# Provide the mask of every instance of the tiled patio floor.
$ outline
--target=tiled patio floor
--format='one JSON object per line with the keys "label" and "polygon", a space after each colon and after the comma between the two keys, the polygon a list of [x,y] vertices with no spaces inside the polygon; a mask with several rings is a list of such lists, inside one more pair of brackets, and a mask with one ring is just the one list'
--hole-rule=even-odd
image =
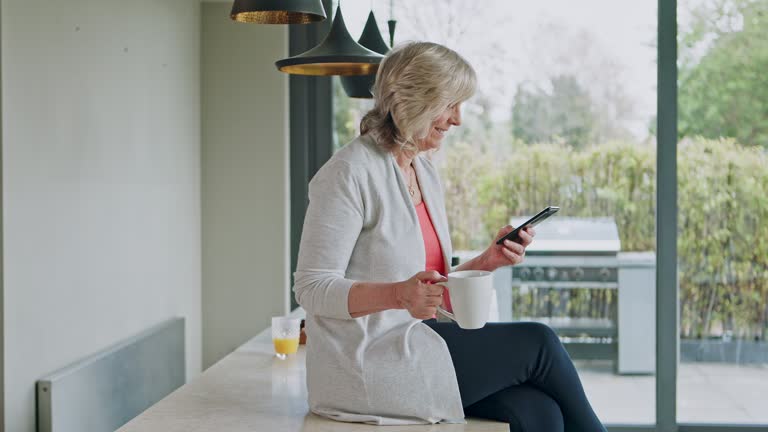
{"label": "tiled patio floor", "polygon": [[[754,366],[741,366],[717,363],[682,363],[679,369],[678,421],[686,423],[703,423],[768,424],[768,365]],[[576,365],[589,398],[600,419],[606,424],[652,424],[655,419],[655,376],[625,376],[614,374],[611,361],[575,361]]]}

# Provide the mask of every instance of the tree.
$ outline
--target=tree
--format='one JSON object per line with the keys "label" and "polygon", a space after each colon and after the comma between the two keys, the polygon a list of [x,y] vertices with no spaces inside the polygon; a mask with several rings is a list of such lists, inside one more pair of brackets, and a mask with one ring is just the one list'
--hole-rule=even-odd
{"label": "tree", "polygon": [[523,85],[518,85],[514,100],[512,119],[513,136],[528,144],[533,143],[550,141],[557,137],[576,148],[581,148],[591,143],[593,138],[596,121],[590,96],[579,84],[574,76],[564,75],[550,78],[551,92],[538,88],[528,89]]}
{"label": "tree", "polygon": [[691,27],[682,35],[680,48],[681,56],[679,99],[679,137],[698,135],[709,138],[732,137],[742,144],[762,146],[768,148],[768,30],[768,0],[717,0],[700,6],[692,12],[693,18]]}
{"label": "tree", "polygon": [[593,142],[604,142],[612,140],[642,140],[643,136],[634,136],[631,131],[633,123],[639,119],[641,114],[636,96],[628,93],[626,85],[631,78],[627,74],[626,65],[609,50],[592,29],[582,28],[576,23],[572,23],[544,20],[531,36],[525,55],[526,63],[531,79],[556,75],[566,75],[573,76],[582,88],[586,90],[590,97],[594,121],[593,130]]}

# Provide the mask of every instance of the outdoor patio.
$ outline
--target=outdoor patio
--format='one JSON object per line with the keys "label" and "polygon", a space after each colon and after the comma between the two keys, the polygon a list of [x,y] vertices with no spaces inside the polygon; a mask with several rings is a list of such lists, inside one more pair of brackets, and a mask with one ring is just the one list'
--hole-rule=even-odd
{"label": "outdoor patio", "polygon": [[[678,420],[682,423],[768,424],[768,365],[754,366],[741,366],[725,363],[684,363],[679,366],[678,407]],[[612,361],[575,361],[575,363],[593,407],[602,421],[607,424],[649,424],[654,422],[655,412],[655,376],[625,376],[614,374]]]}

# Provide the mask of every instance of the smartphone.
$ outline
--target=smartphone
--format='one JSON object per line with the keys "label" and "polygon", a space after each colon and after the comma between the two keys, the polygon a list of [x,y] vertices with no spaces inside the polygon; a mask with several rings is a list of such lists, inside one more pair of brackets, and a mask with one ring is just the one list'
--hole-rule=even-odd
{"label": "smartphone", "polygon": [[548,206],[537,214],[517,227],[512,231],[505,236],[498,240],[496,244],[500,245],[506,240],[517,241],[519,231],[529,226],[533,227],[558,212],[560,208],[556,206]]}

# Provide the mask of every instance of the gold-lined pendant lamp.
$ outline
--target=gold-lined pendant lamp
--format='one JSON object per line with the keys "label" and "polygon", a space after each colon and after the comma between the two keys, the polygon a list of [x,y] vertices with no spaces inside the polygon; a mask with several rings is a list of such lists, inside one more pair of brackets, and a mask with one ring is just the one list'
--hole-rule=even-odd
{"label": "gold-lined pendant lamp", "polygon": [[345,25],[339,5],[336,12],[330,31],[324,40],[316,47],[296,56],[277,61],[275,66],[281,71],[291,74],[321,76],[341,75],[342,76],[375,74],[383,56],[360,45],[351,37]]}
{"label": "gold-lined pendant lamp", "polygon": [[[358,43],[362,46],[383,55],[388,52],[390,48],[381,36],[373,11],[370,11],[368,18]],[[342,85],[348,97],[370,99],[374,97],[371,91],[375,81],[375,74],[359,76],[344,76],[340,77]]]}
{"label": "gold-lined pendant lamp", "polygon": [[326,16],[321,0],[235,0],[232,9],[230,16],[232,20],[240,22],[263,24],[305,24],[324,20]]}

